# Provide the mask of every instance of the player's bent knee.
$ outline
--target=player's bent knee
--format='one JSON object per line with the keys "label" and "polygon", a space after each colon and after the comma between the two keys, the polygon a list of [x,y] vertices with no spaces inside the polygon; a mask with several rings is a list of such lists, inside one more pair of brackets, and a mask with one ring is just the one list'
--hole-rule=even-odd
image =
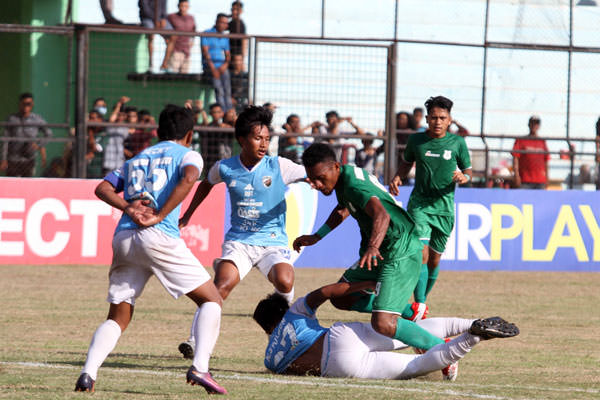
{"label": "player's bent knee", "polygon": [[371,324],[374,330],[379,333],[385,336],[390,337],[394,337],[396,332],[396,320],[383,315],[379,315],[382,313],[373,313],[371,320]]}

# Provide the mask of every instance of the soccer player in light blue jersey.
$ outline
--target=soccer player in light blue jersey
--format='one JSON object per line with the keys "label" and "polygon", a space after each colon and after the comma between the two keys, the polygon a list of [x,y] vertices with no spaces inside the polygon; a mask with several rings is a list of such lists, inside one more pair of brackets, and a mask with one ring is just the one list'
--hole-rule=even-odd
{"label": "soccer player in light blue jersey", "polygon": [[[293,300],[294,270],[290,260],[290,252],[285,227],[286,204],[285,199],[286,185],[306,178],[305,168],[283,157],[273,157],[266,155],[270,140],[269,126],[272,120],[272,113],[264,107],[249,106],[239,116],[235,125],[235,135],[241,147],[241,155],[218,161],[210,170],[206,179],[201,182],[188,209],[180,221],[180,226],[185,226],[195,210],[209,194],[213,186],[221,182],[226,183],[231,203],[231,228],[226,234],[221,257],[215,260],[215,275],[214,282],[222,298],[226,299],[233,288],[255,267],[273,284],[275,291],[283,296],[289,304]],[[194,355],[194,344],[192,335],[189,340],[180,344],[179,350],[187,359]],[[196,324],[196,317],[192,330]]]}
{"label": "soccer player in light blue jersey", "polygon": [[208,370],[209,359],[219,334],[222,300],[208,273],[187,247],[179,233],[178,220],[180,213],[180,205],[199,177],[203,167],[202,157],[196,152],[189,149],[192,139],[193,118],[188,110],[180,107],[169,105],[160,114],[158,133],[160,142],[127,161],[122,167],[108,174],[96,189],[96,195],[102,200],[123,212],[113,237],[113,259],[109,274],[108,301],[110,305],[107,320],[98,327],[93,336],[82,372],[76,384],[75,390],[93,392],[98,370],[130,322],[133,314],[135,301],[141,294],[148,279],[154,274],[167,291],[175,299],[185,294],[198,305],[198,321],[193,332],[198,349],[187,373],[187,382],[193,385],[201,385],[210,393],[227,394],[226,390],[215,381]]}
{"label": "soccer player in light blue jersey", "polygon": [[[253,317],[270,337],[265,353],[264,365],[271,371],[278,374],[313,375],[328,377],[381,379],[408,379],[429,373],[455,363],[462,358],[481,340],[512,337],[519,334],[519,328],[497,316],[485,319],[434,318],[418,321],[419,326],[437,336],[445,337],[459,335],[454,339],[435,346],[422,355],[400,354],[391,351],[408,346],[402,342],[378,333],[367,323],[351,322],[347,323],[337,322],[329,328],[322,327],[315,315],[317,308],[327,300],[346,297],[351,294],[362,290],[375,288],[375,281],[340,282],[322,287],[298,299],[290,306],[279,294],[272,294],[257,305]],[[455,376],[446,379],[455,380]]]}

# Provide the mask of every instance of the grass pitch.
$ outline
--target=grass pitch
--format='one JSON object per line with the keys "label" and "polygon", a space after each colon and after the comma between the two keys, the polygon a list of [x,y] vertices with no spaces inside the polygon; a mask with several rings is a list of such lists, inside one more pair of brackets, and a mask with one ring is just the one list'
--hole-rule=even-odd
{"label": "grass pitch", "polygon": [[[237,287],[224,305],[221,333],[210,365],[214,375],[229,391],[232,399],[341,399],[360,398],[448,399],[461,398],[490,399],[600,399],[600,273],[496,272],[442,272],[429,300],[431,316],[484,317],[500,315],[520,326],[521,334],[515,338],[482,342],[461,362],[457,382],[442,382],[440,372],[409,381],[360,380],[278,376],[266,372],[262,361],[267,338],[251,318],[256,303],[272,290],[270,284],[255,270]],[[54,399],[83,398],[89,394],[72,392],[94,330],[105,319],[108,308],[106,298],[108,266],[0,266],[0,398]],[[94,399],[194,399],[207,396],[204,389],[185,385],[185,373],[191,362],[180,357],[176,346],[187,337],[195,306],[187,297],[175,301],[152,279],[137,304],[132,322],[99,372]],[[296,269],[296,295],[300,296],[321,285],[336,281],[343,271],[333,269]],[[336,310],[327,303],[317,312],[322,324],[328,325],[338,320],[369,320],[367,315]]]}

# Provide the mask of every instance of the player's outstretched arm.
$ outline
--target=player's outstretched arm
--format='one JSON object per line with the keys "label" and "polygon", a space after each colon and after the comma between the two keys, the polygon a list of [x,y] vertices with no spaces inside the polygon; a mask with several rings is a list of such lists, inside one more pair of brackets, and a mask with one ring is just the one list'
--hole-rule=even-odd
{"label": "player's outstretched arm", "polygon": [[315,233],[311,235],[303,235],[295,239],[293,243],[293,250],[300,252],[301,247],[313,245],[323,238],[325,235],[335,228],[344,221],[344,219],[348,217],[349,211],[344,207],[338,205],[332,211],[325,224]]}
{"label": "player's outstretched arm", "polygon": [[183,201],[190,191],[198,178],[200,172],[196,166],[188,165],[184,167],[183,175],[178,183],[169,196],[169,197],[161,209],[153,215],[142,219],[138,225],[146,227],[154,225],[160,222]]}
{"label": "player's outstretched arm", "polygon": [[207,178],[202,181],[199,185],[189,206],[182,217],[179,221],[179,226],[180,228],[184,227],[188,224],[189,220],[197,208],[204,200],[208,195],[212,189],[213,185],[209,182]]}
{"label": "player's outstretched arm", "polygon": [[359,267],[362,268],[365,264],[368,270],[371,270],[371,266],[378,266],[378,260],[384,260],[379,251],[379,248],[387,232],[389,226],[390,216],[379,199],[372,196],[365,206],[365,212],[372,218],[373,222],[371,235],[369,239],[368,246],[365,252],[359,261]]}
{"label": "player's outstretched arm", "polygon": [[306,297],[306,301],[308,305],[312,310],[316,310],[319,306],[329,299],[343,297],[355,292],[363,290],[374,290],[375,288],[376,282],[372,281],[363,281],[359,282],[339,282],[324,286],[310,293]]}

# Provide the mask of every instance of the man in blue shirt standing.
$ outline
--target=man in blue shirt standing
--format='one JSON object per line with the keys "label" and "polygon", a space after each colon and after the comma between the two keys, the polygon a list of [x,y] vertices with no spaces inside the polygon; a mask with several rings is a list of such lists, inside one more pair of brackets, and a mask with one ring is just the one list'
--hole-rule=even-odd
{"label": "man in blue shirt standing", "polygon": [[[216,102],[219,103],[225,112],[232,108],[231,97],[231,89],[230,74],[228,70],[230,59],[230,45],[228,37],[216,37],[212,36],[208,37],[201,37],[201,46],[203,62],[203,71],[211,76],[216,98]],[[215,26],[210,29],[205,31],[205,33],[217,33],[221,34],[228,29],[229,21],[227,15],[220,13],[217,16]]]}

